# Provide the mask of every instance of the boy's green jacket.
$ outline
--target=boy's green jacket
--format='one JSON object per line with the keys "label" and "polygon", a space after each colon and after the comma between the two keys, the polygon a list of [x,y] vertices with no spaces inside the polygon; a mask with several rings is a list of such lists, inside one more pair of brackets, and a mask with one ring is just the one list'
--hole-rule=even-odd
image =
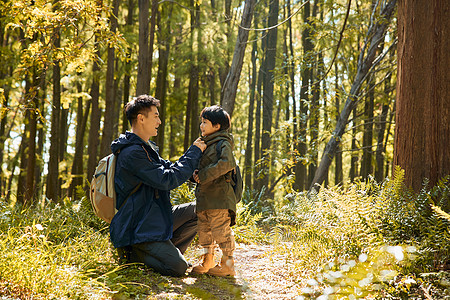
{"label": "boy's green jacket", "polygon": [[[236,213],[236,199],[233,188],[231,184],[231,175],[229,172],[236,167],[236,162],[233,153],[234,142],[231,134],[224,130],[220,130],[208,136],[203,138],[207,146],[199,163],[198,169],[199,169],[198,175],[200,181],[197,185],[195,192],[197,200],[196,211],[201,211],[209,209],[229,209]],[[224,141],[221,146],[221,154],[218,160],[216,148],[216,143],[223,139]]]}

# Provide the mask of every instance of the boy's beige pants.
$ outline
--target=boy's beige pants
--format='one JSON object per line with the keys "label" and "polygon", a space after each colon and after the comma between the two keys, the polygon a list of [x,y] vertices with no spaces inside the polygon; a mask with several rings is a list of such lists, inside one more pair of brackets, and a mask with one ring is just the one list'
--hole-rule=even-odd
{"label": "boy's beige pants", "polygon": [[198,220],[197,227],[199,238],[199,242],[202,247],[207,248],[213,247],[215,242],[218,244],[224,255],[228,256],[232,256],[235,249],[235,243],[234,234],[230,226],[231,218],[228,209],[209,209],[197,213]]}

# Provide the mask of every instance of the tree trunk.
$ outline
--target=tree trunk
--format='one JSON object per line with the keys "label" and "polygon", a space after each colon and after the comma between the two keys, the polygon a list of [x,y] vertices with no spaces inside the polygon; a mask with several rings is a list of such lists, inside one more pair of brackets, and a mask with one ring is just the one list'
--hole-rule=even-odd
{"label": "tree trunk", "polygon": [[[369,72],[373,66],[380,62],[378,58],[374,65],[375,56],[378,46],[382,40],[389,25],[397,0],[390,0],[386,5],[381,8],[380,18],[376,18],[377,23],[370,25],[366,37],[366,41],[364,44],[359,56],[358,61],[357,73],[351,87],[350,91],[331,138],[328,143],[323,154],[322,159],[310,188],[314,188],[318,189],[327,175],[328,169],[335,154],[345,129],[350,113],[356,105],[359,93],[362,86],[368,76]],[[366,48],[368,48],[366,54]]]}
{"label": "tree trunk", "polygon": [[[262,169],[260,160],[261,158],[261,111],[262,101],[261,97],[262,93],[262,84],[266,75],[266,67],[264,55],[261,59],[260,69],[259,69],[257,86],[256,101],[255,121],[254,150],[254,161],[255,167],[253,185],[255,190],[259,191],[262,187],[261,178],[260,174]],[[262,53],[264,54],[266,47],[267,40],[267,36],[262,39],[261,43]],[[262,34],[263,37],[266,34]]]}
{"label": "tree trunk", "polygon": [[[231,25],[232,16],[231,15],[231,7],[232,1],[230,0],[224,0],[224,11],[226,27],[227,28],[225,34],[226,38],[225,42],[226,48],[225,46],[226,52],[226,58],[224,62],[220,63],[219,68],[219,78],[221,86],[221,90],[222,92],[223,91],[223,87],[226,79],[229,73],[229,69],[230,69],[229,63],[231,56],[229,44],[230,44],[231,30],[232,30]],[[223,104],[223,93],[221,92],[220,97],[220,103]]]}
{"label": "tree trunk", "polygon": [[364,122],[363,143],[363,152],[360,173],[363,179],[367,178],[372,172],[372,156],[373,133],[373,126],[374,118],[373,112],[374,110],[375,86],[372,80],[369,84],[369,91],[366,100],[364,104],[364,112],[365,118]]}
{"label": "tree trunk", "polygon": [[[75,148],[75,152],[73,161],[71,175],[72,173],[72,181],[69,190],[69,197],[76,198],[75,192],[76,186],[82,186],[83,182],[83,160],[84,140],[88,117],[89,115],[91,101],[88,101],[86,107],[84,107],[83,102],[83,98],[79,97],[78,101],[77,116],[76,139]],[[81,82],[78,85],[78,90],[81,94],[82,89]]]}
{"label": "tree trunk", "polygon": [[148,67],[149,87],[148,88],[150,93],[150,85],[152,77],[153,59],[154,40],[155,34],[156,23],[156,19],[159,14],[159,1],[157,0],[151,0],[151,7],[150,26],[149,39],[148,56],[149,64],[148,62]]}
{"label": "tree trunk", "polygon": [[[64,161],[65,155],[67,151],[68,128],[69,110],[70,109],[62,107],[60,111],[61,114],[59,120],[59,124],[60,128],[59,129],[60,137],[58,149],[59,150],[58,159],[59,163],[58,164]],[[68,172],[67,164],[64,163],[65,169],[59,170],[58,189],[58,198],[63,199],[66,194],[66,190],[63,190],[62,187],[66,183],[64,181]]]}
{"label": "tree trunk", "polygon": [[[114,126],[116,122],[115,115],[116,115],[115,110],[117,102],[117,98],[114,92],[114,88],[115,56],[115,51],[113,47],[109,47],[107,53],[107,68],[106,75],[105,98],[105,111],[103,123],[103,130],[100,149],[100,157],[103,157],[112,152],[110,146],[114,135],[117,135],[114,131]],[[117,19],[120,1],[118,0],[113,0],[113,9],[112,14],[110,18],[110,31],[115,34],[118,24],[118,19]]]}
{"label": "tree trunk", "polygon": [[357,147],[357,123],[356,125],[357,117],[357,112],[356,105],[353,109],[352,113],[353,117],[353,123],[352,121],[353,126],[352,130],[351,153],[351,157],[349,175],[350,181],[353,182],[356,177],[359,176],[357,170],[358,170],[358,166],[359,156],[358,151],[356,151]]}
{"label": "tree trunk", "polygon": [[19,148],[20,150],[19,154],[20,158],[19,171],[17,187],[17,202],[24,205],[26,204],[26,196],[25,198],[26,190],[26,184],[27,176],[26,176],[28,160],[28,156],[30,137],[31,113],[30,108],[28,103],[30,95],[31,84],[29,79],[27,75],[25,80],[26,82],[25,94],[24,95],[26,109],[25,113],[24,124],[24,131],[22,137],[21,144]]}
{"label": "tree trunk", "polygon": [[[41,91],[45,81],[45,72],[41,72],[40,76],[36,76],[33,71],[34,80],[33,78],[33,86],[39,89],[29,95],[30,98],[29,101],[31,107],[29,107],[29,132],[27,152],[28,152],[26,175],[25,204],[29,205],[33,203],[34,198],[35,186],[35,178],[36,156],[36,147],[37,125],[37,118],[38,98],[42,96],[39,92],[40,89]],[[39,83],[37,82],[38,78],[41,78]]]}
{"label": "tree trunk", "polygon": [[[160,37],[158,47],[158,71],[157,75],[155,97],[160,100],[161,104],[159,111],[161,120],[165,120],[167,103],[166,105],[167,84],[168,68],[169,56],[170,52],[171,36],[170,34],[171,30],[170,22],[172,14],[173,5],[170,5],[169,11],[167,13],[165,7],[162,7],[161,13],[163,20],[161,23],[161,17],[158,17],[158,25]],[[164,150],[164,144],[165,122],[162,122],[158,129],[157,143],[162,154]]]}
{"label": "tree trunk", "polygon": [[150,81],[149,66],[150,62],[149,53],[149,0],[138,0],[139,10],[139,41],[138,64],[137,82],[136,93],[137,96],[144,94],[149,94],[150,90]]}
{"label": "tree trunk", "polygon": [[228,112],[231,118],[233,113],[237,88],[241,73],[249,32],[249,31],[243,28],[248,28],[251,26],[254,7],[256,2],[255,0],[246,0],[245,3],[241,22],[241,26],[239,27],[238,34],[234,51],[233,58],[230,69],[225,81],[222,89],[223,97],[223,105],[224,110]]}
{"label": "tree trunk", "polygon": [[[125,70],[123,88],[123,94],[122,107],[125,107],[125,104],[129,102],[130,96],[130,80],[132,71],[131,58],[133,51],[131,45],[127,49],[127,59],[125,62]],[[126,27],[131,27],[133,24],[134,0],[128,0],[128,12],[126,22]],[[122,127],[121,132],[125,133],[125,132],[129,127],[128,121],[124,110],[120,110],[122,111],[121,117],[122,121]]]}
{"label": "tree trunk", "polygon": [[[59,126],[61,114],[61,95],[60,70],[59,61],[55,61],[53,68],[53,100],[52,105],[51,128],[51,132],[49,156],[48,171],[46,193],[47,198],[53,201],[59,201],[58,197],[59,193],[59,146],[61,138],[61,135]],[[60,40],[59,33],[56,33],[55,47],[60,47]]]}
{"label": "tree trunk", "polygon": [[[252,166],[255,164],[252,164],[252,151],[253,129],[254,117],[256,89],[257,75],[257,39],[258,35],[255,31],[253,42],[253,45],[251,55],[251,72],[249,87],[250,93],[248,117],[248,121],[247,136],[245,156],[244,165],[244,170],[243,174],[246,188],[252,191]],[[255,10],[254,17],[254,27],[257,27],[258,21],[258,15]]]}
{"label": "tree trunk", "polygon": [[[270,153],[271,141],[272,116],[273,112],[274,82],[274,77],[276,58],[277,36],[277,27],[269,30],[267,37],[267,48],[265,54],[266,75],[264,79],[263,100],[263,131],[261,143],[262,156],[264,160],[265,169],[263,172],[262,185],[268,188],[269,182]],[[269,28],[277,24],[278,20],[279,2],[278,0],[274,0],[270,2],[269,9],[269,15],[268,24]]]}
{"label": "tree trunk", "polygon": [[405,0],[400,2],[398,12],[398,30],[399,34],[398,49],[398,70],[397,93],[396,125],[394,151],[394,165],[399,166],[405,170],[405,184],[418,192],[422,187],[422,182],[426,177],[429,181],[430,186],[434,185],[443,177],[450,174],[450,157],[448,147],[450,143],[450,78],[448,70],[450,63],[450,42],[448,38],[450,27],[450,2],[434,0],[426,1],[417,1]]}
{"label": "tree trunk", "polygon": [[310,36],[310,27],[311,23],[310,19],[310,4],[308,1],[303,8],[303,21],[305,25],[302,34],[303,55],[302,64],[301,79],[300,98],[299,127],[298,133],[296,133],[297,137],[297,150],[299,158],[295,166],[295,177],[294,188],[298,191],[304,191],[307,181],[307,169],[305,163],[307,152],[306,138],[307,132],[307,113],[308,109],[307,104],[309,102],[308,98],[309,86],[311,78],[311,62],[309,57],[313,49],[313,45]]}
{"label": "tree trunk", "polygon": [[[89,132],[88,143],[88,165],[87,172],[88,180],[91,180],[98,162],[98,151],[100,124],[101,114],[99,106],[99,78],[100,68],[97,60],[94,60],[93,65],[93,75],[90,94],[91,98],[91,111]],[[99,45],[96,37],[95,46],[98,54],[99,49]]]}
{"label": "tree trunk", "polygon": [[[341,146],[338,146],[335,158],[335,182],[334,180],[335,185],[337,185],[343,182],[343,172],[342,155]],[[340,104],[340,96],[338,92],[339,90],[339,77],[337,62],[335,65],[335,98],[336,118],[336,122],[337,122],[339,118]],[[353,138],[352,141],[353,143]]]}
{"label": "tree trunk", "polygon": [[[190,104],[191,111],[190,114],[190,122],[188,125],[190,128],[190,136],[188,136],[187,145],[189,145],[198,137],[199,131],[199,112],[198,103],[199,81],[199,70],[196,58],[199,54],[200,50],[198,47],[196,52],[194,50],[194,34],[199,25],[199,17],[200,13],[198,10],[200,5],[196,4],[191,0],[191,7],[193,7],[193,11],[191,11],[191,33],[190,40],[192,52],[191,51],[190,61],[191,65],[190,70],[190,75],[188,95],[188,101]],[[197,56],[194,54],[195,52]],[[186,145],[186,139],[185,142]]]}

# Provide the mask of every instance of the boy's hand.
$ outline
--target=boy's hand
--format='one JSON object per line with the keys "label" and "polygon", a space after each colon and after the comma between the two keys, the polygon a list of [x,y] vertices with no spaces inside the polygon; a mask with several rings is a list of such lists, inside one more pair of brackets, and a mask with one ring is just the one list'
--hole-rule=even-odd
{"label": "boy's hand", "polygon": [[197,146],[203,153],[206,148],[206,144],[200,137],[198,138],[194,141],[193,145]]}
{"label": "boy's hand", "polygon": [[195,182],[200,183],[199,177],[198,175],[198,171],[199,173],[198,169],[196,170],[195,170],[193,174],[193,179],[194,177]]}

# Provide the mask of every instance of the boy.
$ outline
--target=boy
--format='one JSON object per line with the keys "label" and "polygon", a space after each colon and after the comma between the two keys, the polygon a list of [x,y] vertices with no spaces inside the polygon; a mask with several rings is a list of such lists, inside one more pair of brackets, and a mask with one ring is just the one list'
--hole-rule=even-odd
{"label": "boy", "polygon": [[[202,140],[206,142],[207,147],[199,163],[199,168],[194,173],[193,177],[197,184],[195,192],[197,201],[196,206],[198,221],[197,228],[200,244],[204,250],[201,260],[197,265],[193,267],[192,272],[199,274],[207,273],[216,276],[235,276],[233,254],[235,247],[234,235],[231,226],[235,224],[236,208],[236,199],[231,182],[231,171],[237,166],[232,151],[234,144],[232,135],[228,131],[231,125],[228,113],[218,106],[212,106],[202,109],[201,116],[202,121],[200,125]],[[220,264],[214,266],[214,241],[218,244],[223,254]],[[216,149],[220,140],[220,148]]]}

